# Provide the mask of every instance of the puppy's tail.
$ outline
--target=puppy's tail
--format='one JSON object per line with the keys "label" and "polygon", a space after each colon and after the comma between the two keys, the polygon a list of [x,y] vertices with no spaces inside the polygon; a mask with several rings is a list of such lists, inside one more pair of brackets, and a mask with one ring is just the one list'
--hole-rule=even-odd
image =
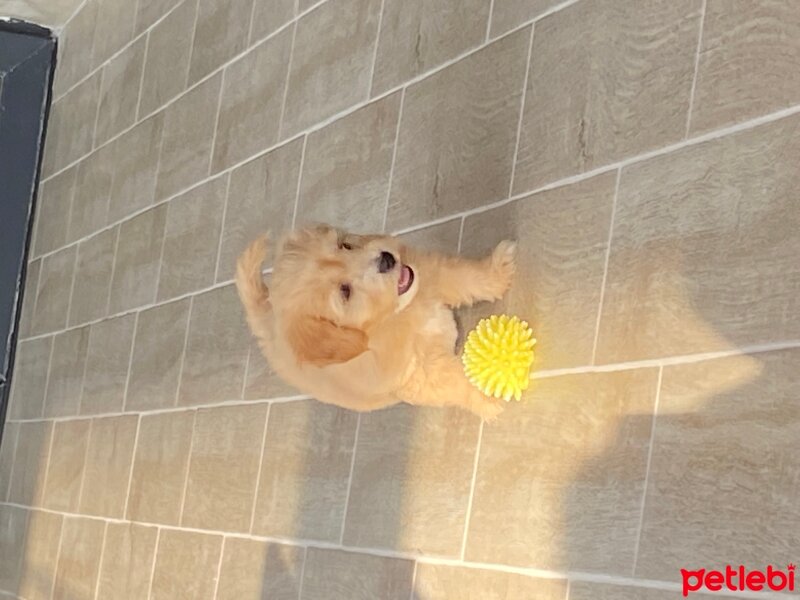
{"label": "puppy's tail", "polygon": [[260,338],[266,336],[267,330],[264,318],[271,309],[269,298],[269,291],[263,280],[262,271],[262,265],[267,256],[268,236],[265,234],[254,240],[238,258],[235,281],[239,297],[244,307],[248,323],[254,334]]}

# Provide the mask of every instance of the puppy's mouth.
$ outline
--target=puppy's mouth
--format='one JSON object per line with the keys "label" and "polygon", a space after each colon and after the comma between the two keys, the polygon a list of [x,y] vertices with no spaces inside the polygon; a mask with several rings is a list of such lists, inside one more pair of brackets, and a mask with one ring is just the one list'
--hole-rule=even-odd
{"label": "puppy's mouth", "polygon": [[414,271],[407,265],[403,264],[400,270],[400,273],[397,285],[397,289],[398,295],[403,295],[410,289],[414,281]]}

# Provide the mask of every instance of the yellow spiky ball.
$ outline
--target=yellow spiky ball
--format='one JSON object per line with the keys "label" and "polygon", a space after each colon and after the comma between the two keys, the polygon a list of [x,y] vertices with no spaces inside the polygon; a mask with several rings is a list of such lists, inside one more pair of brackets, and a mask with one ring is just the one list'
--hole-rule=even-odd
{"label": "yellow spiky ball", "polygon": [[468,334],[462,356],[465,372],[470,381],[486,395],[508,401],[512,398],[519,401],[524,390],[528,388],[530,371],[534,358],[533,346],[537,342],[533,337],[533,333],[527,322],[507,315],[494,315],[480,321],[476,328]]}

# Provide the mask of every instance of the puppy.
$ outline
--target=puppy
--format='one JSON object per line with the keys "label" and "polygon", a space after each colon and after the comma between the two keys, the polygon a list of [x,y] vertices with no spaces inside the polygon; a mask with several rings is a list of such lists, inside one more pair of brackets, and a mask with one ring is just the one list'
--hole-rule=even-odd
{"label": "puppy", "polygon": [[281,243],[275,259],[270,292],[262,279],[262,265],[267,253],[267,237],[256,239],[237,260],[236,285],[249,325],[270,365],[286,382],[321,401],[357,411],[369,411],[404,402],[415,405],[461,407],[487,420],[495,420],[505,404],[482,394],[466,379],[460,359],[454,354],[457,330],[452,308],[502,298],[513,278],[516,244],[503,240],[489,257],[476,261],[422,252],[409,248],[393,237],[352,235],[325,225],[294,231]]}

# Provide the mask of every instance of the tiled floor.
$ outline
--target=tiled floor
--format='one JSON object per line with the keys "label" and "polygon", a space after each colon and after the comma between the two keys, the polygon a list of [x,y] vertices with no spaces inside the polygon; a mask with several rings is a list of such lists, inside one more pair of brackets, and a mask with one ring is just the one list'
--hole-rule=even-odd
{"label": "tiled floor", "polygon": [[[800,8],[795,0],[231,0],[87,0],[64,28],[8,421],[0,450],[0,589],[12,597],[82,599],[525,600],[665,600],[679,597],[680,568],[781,565],[800,559],[800,196]],[[386,230],[441,251],[477,257],[507,235],[520,240],[519,276],[504,302],[461,312],[466,328],[482,315],[506,309],[532,321],[539,339],[536,372],[528,395],[489,427],[466,413],[403,406],[360,416],[304,398],[275,378],[249,338],[231,282],[235,257],[249,239],[266,228],[279,232],[312,220],[326,220],[358,230]]]}

